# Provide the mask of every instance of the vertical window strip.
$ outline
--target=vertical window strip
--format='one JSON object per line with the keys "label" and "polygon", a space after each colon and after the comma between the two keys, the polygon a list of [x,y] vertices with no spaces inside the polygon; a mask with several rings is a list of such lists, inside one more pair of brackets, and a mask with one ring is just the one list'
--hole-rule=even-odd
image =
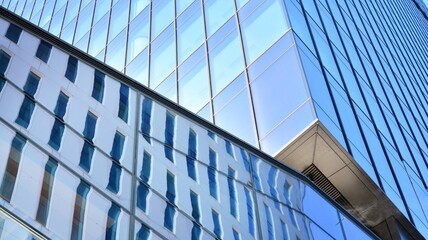
{"label": "vertical window strip", "polygon": [[174,219],[175,213],[176,211],[174,207],[171,203],[167,202],[166,205],[164,217],[164,227],[166,227],[169,231],[173,232],[174,230]]}
{"label": "vertical window strip", "polygon": [[122,156],[124,145],[125,140],[125,136],[119,132],[117,130],[113,141],[112,149],[110,153],[110,155],[115,161],[119,162]]}
{"label": "vertical window strip", "polygon": [[0,76],[0,92],[1,92],[5,84],[5,79],[4,78]]}
{"label": "vertical window strip", "polygon": [[123,121],[127,123],[128,121],[128,114],[129,96],[129,87],[126,85],[122,83],[121,82],[120,88],[119,107],[118,113],[118,117],[122,119]]}
{"label": "vertical window strip", "polygon": [[246,199],[247,210],[248,220],[248,228],[250,233],[253,237],[255,236],[254,219],[253,207],[253,203],[250,191],[245,187],[244,186],[244,190]]}
{"label": "vertical window strip", "polygon": [[250,172],[250,169],[248,156],[246,151],[242,148],[240,148],[241,155],[243,162],[245,168],[247,172]]}
{"label": "vertical window strip", "polygon": [[47,63],[49,59],[51,53],[52,45],[48,43],[43,40],[41,40],[36,53],[36,57],[43,61],[43,62]]}
{"label": "vertical window strip", "polygon": [[60,121],[57,119],[55,119],[55,121],[51,131],[50,138],[48,143],[51,147],[57,151],[58,151],[61,145],[61,142],[64,131],[64,123]]}
{"label": "vertical window strip", "polygon": [[232,229],[233,230],[233,234],[234,240],[240,240],[240,237],[239,232],[236,231],[238,230]]}
{"label": "vertical window strip", "polygon": [[78,66],[78,62],[77,58],[73,57],[74,56],[69,56],[67,64],[67,68],[65,73],[65,77],[69,80],[74,83],[77,75]]}
{"label": "vertical window strip", "polygon": [[199,240],[200,238],[201,233],[201,229],[199,225],[195,223],[194,223],[192,228],[191,235],[191,240]]}
{"label": "vertical window strip", "polygon": [[168,200],[169,201],[174,204],[175,202],[176,193],[175,188],[175,177],[171,172],[167,171],[167,186],[166,197]]}
{"label": "vertical window strip", "polygon": [[198,194],[197,194],[191,190],[190,192],[190,196],[192,209],[192,217],[193,217],[195,221],[199,223],[200,219],[199,199],[199,198]]}
{"label": "vertical window strip", "polygon": [[141,180],[145,183],[140,182],[137,188],[138,193],[137,198],[137,207],[141,209],[141,210],[145,212],[146,211],[147,201],[147,197],[149,193],[149,186],[148,188],[150,178],[151,170],[151,155],[150,155],[145,151],[144,150],[142,168],[140,172],[140,176]]}
{"label": "vertical window strip", "polygon": [[94,146],[86,140],[84,140],[84,145],[83,145],[81,153],[80,158],[79,166],[87,172],[89,173],[91,168],[91,164],[94,151]]}
{"label": "vertical window strip", "polygon": [[121,211],[120,207],[118,206],[114,203],[113,202],[108,212],[108,216],[106,230],[106,240],[115,240],[117,236],[117,231],[119,215],[120,215]]}
{"label": "vertical window strip", "polygon": [[225,140],[225,142],[226,152],[232,157],[234,157],[233,148],[231,142],[227,140]]}
{"label": "vertical window strip", "polygon": [[268,183],[271,197],[277,201],[274,201],[275,206],[278,210],[280,208],[279,203],[278,196],[276,188],[276,184],[277,168],[273,166],[272,165],[268,175]]}
{"label": "vertical window strip", "polygon": [[261,188],[260,180],[258,175],[258,171],[257,162],[261,161],[255,156],[251,154],[250,153],[250,158],[252,166],[253,176],[253,180],[256,190],[262,191],[262,186]]}
{"label": "vertical window strip", "polygon": [[151,118],[153,101],[150,99],[146,97],[145,97],[142,102],[142,106],[141,125],[141,131],[144,137],[148,143],[151,143],[150,139],[151,123]]}
{"label": "vertical window strip", "polygon": [[95,70],[94,73],[94,78],[92,94],[91,96],[96,100],[102,104],[104,92],[105,78],[105,74],[99,71],[100,70]]}
{"label": "vertical window strip", "polygon": [[22,150],[26,143],[26,139],[20,135],[17,134],[12,141],[11,148],[9,154],[4,175],[3,176],[2,182],[0,186],[0,195],[5,201],[10,202],[13,192],[17,175],[22,154]]}
{"label": "vertical window strip", "polygon": [[112,163],[109,175],[109,180],[108,184],[106,188],[112,192],[117,194],[119,192],[120,186],[120,182],[121,174],[122,170],[120,165],[114,161],[112,161]]}
{"label": "vertical window strip", "polygon": [[275,239],[274,234],[273,222],[272,217],[271,211],[269,207],[264,203],[264,206],[266,218],[267,223],[268,237],[269,240],[273,240]]}
{"label": "vertical window strip", "polygon": [[10,23],[10,24],[5,35],[6,37],[7,38],[16,44],[17,44],[19,39],[22,32],[22,29],[14,24],[12,23]]}
{"label": "vertical window strip", "polygon": [[43,178],[42,187],[40,195],[40,198],[37,211],[36,218],[37,221],[44,226],[46,226],[48,216],[49,212],[51,197],[53,189],[53,185],[55,173],[58,166],[58,164],[55,160],[50,157],[49,158],[45,166],[45,170]]}
{"label": "vertical window strip", "polygon": [[30,122],[32,114],[34,110],[35,106],[35,102],[27,96],[25,96],[16,120],[14,121],[18,124],[25,128],[27,128]]}
{"label": "vertical window strip", "polygon": [[215,133],[209,130],[207,130],[207,134],[211,139],[215,140]]}
{"label": "vertical window strip", "polygon": [[62,120],[66,112],[67,107],[69,98],[66,94],[61,91],[58,97],[55,109],[54,108],[54,112],[55,116]]}
{"label": "vertical window strip", "polygon": [[148,184],[150,178],[151,172],[151,155],[145,151],[144,151],[143,155],[143,159],[142,168],[140,173],[140,177],[142,181]]}
{"label": "vertical window strip", "polygon": [[164,147],[165,157],[172,162],[174,162],[173,153],[174,141],[175,121],[175,116],[171,113],[168,111],[166,112],[165,131],[164,133],[165,137],[165,145]]}
{"label": "vertical window strip", "polygon": [[208,178],[209,182],[210,195],[216,199],[218,199],[217,189],[216,170],[216,162],[217,154],[211,148],[209,151],[209,165],[207,169]]}
{"label": "vertical window strip", "polygon": [[237,218],[238,213],[237,210],[237,202],[236,191],[234,182],[235,174],[235,170],[234,170],[230,167],[228,167],[228,185],[229,191],[230,209],[230,214],[235,218]]}
{"label": "vertical window strip", "polygon": [[88,141],[92,143],[94,137],[97,120],[97,118],[94,114],[89,111],[86,117],[85,126],[83,133],[84,138],[88,140]]}
{"label": "vertical window strip", "polygon": [[77,188],[77,192],[75,200],[74,211],[72,225],[71,239],[82,239],[83,232],[84,216],[86,208],[86,200],[90,187],[87,183],[82,180],[81,181]]}
{"label": "vertical window strip", "polygon": [[188,149],[188,155],[186,156],[187,168],[188,172],[188,176],[194,180],[197,181],[196,174],[195,161],[197,154],[197,145],[196,147],[197,141],[197,136],[195,131],[191,129],[189,130]]}
{"label": "vertical window strip", "polygon": [[145,225],[146,224],[141,224],[141,226],[137,233],[136,239],[141,240],[148,240],[150,236],[150,228]]}
{"label": "vertical window strip", "polygon": [[7,53],[0,49],[0,77],[3,77],[6,70],[9,64],[11,56],[7,54]]}
{"label": "vertical window strip", "polygon": [[222,238],[222,231],[220,222],[220,218],[219,213],[212,209],[212,218],[214,227],[213,230],[214,234],[220,239]]}
{"label": "vertical window strip", "polygon": [[281,224],[281,227],[283,235],[283,239],[286,240],[290,237],[288,237],[288,232],[287,227],[283,220],[280,220]]}
{"label": "vertical window strip", "polygon": [[33,98],[37,90],[39,84],[40,78],[39,76],[30,71],[27,77],[26,83],[23,88],[24,92]]}

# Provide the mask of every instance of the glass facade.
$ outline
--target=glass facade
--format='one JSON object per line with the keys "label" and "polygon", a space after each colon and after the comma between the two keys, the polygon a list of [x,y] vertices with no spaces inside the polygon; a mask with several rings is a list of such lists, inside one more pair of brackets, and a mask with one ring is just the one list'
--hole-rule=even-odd
{"label": "glass facade", "polygon": [[[314,121],[319,121],[414,227],[427,239],[428,235],[428,56],[428,11],[421,0],[374,1],[352,0],[222,0],[79,0],[0,0],[3,7],[149,88],[268,154],[275,157]],[[78,143],[78,166],[87,174],[103,175],[92,167],[101,159],[108,177],[106,181],[98,179],[101,186],[119,195],[123,191],[121,183],[144,173],[145,178],[128,191],[142,194],[137,202],[144,213],[149,213],[151,191],[157,155],[132,143],[136,142],[156,146],[156,152],[169,161],[167,166],[178,166],[184,154],[185,161],[179,171],[189,177],[192,184],[205,184],[208,196],[229,206],[224,208],[239,224],[245,222],[247,236],[238,227],[227,230],[221,225],[228,222],[220,209],[213,206],[207,214],[210,226],[198,222],[189,225],[195,239],[203,238],[206,230],[213,237],[245,239],[249,236],[262,237],[258,224],[271,227],[278,232],[266,231],[264,238],[282,238],[300,222],[296,216],[291,224],[284,219],[274,223],[281,195],[275,182],[279,171],[270,167],[265,176],[252,175],[254,186],[243,186],[246,205],[251,207],[244,214],[239,208],[241,188],[231,180],[242,175],[241,170],[227,164],[223,175],[216,170],[222,166],[224,159],[217,147],[209,145],[202,150],[199,142],[214,141],[226,151],[227,157],[244,159],[244,170],[250,172],[257,168],[254,158],[227,142],[219,143],[219,137],[207,128],[209,140],[193,126],[182,128],[181,116],[169,108],[158,114],[156,99],[145,97],[131,86],[114,80],[101,70],[90,68],[70,53],[57,62],[55,45],[44,40],[34,41],[34,47],[20,25],[6,23],[0,32],[5,39],[0,46],[0,91],[5,92],[13,79],[7,75],[19,71],[15,85],[23,93],[14,97],[17,107],[10,124],[27,134],[42,119],[47,125],[48,136],[35,141],[49,144],[50,152],[65,151],[69,141]],[[48,94],[42,80],[52,76],[42,73],[46,66],[58,67],[62,79],[68,79],[67,85],[55,87],[57,93],[39,103],[38,99]],[[157,206],[162,215],[161,225],[173,231],[182,231],[173,224],[182,216],[174,202]],[[19,46],[36,58],[26,72],[15,67],[13,49]],[[252,191],[263,191],[263,181],[267,181],[267,193],[274,199],[273,204],[259,202]],[[152,236],[151,224],[135,223],[130,229],[140,236]],[[134,155],[147,160],[146,169],[132,168]],[[119,120],[111,122],[103,120],[105,114]],[[39,112],[54,109],[50,118]],[[170,169],[177,184],[181,175]],[[126,211],[111,210],[113,214],[134,214]],[[291,210],[285,214],[297,216],[301,213]],[[203,194],[191,189],[201,201]],[[181,142],[176,140],[176,133],[183,134]],[[166,179],[167,172],[161,172],[159,179]],[[172,217],[166,222],[166,208]],[[242,221],[244,215],[254,220]],[[75,95],[82,99],[75,103]],[[121,232],[115,226],[111,231]],[[110,134],[104,128],[112,128]]]}
{"label": "glass facade", "polygon": [[[375,235],[299,173],[281,164],[267,155],[229,135],[225,138],[220,130],[145,88],[112,76],[100,68],[73,56],[77,60],[76,79],[72,82],[66,75],[71,55],[52,44],[48,63],[39,60],[35,53],[42,39],[23,28],[20,41],[16,44],[4,36],[11,21],[0,18],[1,48],[11,54],[5,70],[4,85],[0,93],[0,140],[2,150],[0,156],[1,196],[0,211],[10,211],[22,219],[12,234],[7,220],[1,222],[0,235],[5,236],[18,236],[23,239],[44,237],[58,239],[189,239],[269,239],[273,238],[316,239],[351,238],[357,234],[364,239],[376,239]],[[17,120],[24,99],[30,99],[33,104],[28,126],[23,127]],[[330,216],[323,220],[315,206],[319,206]],[[2,44],[7,41],[15,46],[7,49]],[[95,88],[94,78],[101,83]],[[36,73],[38,78],[28,76]],[[123,119],[126,111],[127,121]]]}

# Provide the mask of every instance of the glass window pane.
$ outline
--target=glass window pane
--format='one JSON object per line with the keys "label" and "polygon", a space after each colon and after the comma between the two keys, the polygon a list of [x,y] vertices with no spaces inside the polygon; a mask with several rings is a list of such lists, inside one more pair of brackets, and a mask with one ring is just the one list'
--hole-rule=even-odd
{"label": "glass window pane", "polygon": [[[133,0],[132,2],[131,0],[130,13],[130,21],[131,21],[145,8],[149,5],[150,1],[151,0]],[[148,6],[147,9],[148,11]]]}
{"label": "glass window pane", "polygon": [[206,63],[205,58],[204,58],[188,73],[184,76],[180,76],[180,70],[179,73],[179,104],[185,107],[191,111],[196,112],[200,110],[210,99],[209,88],[208,75],[208,71]]}
{"label": "glass window pane", "polygon": [[114,40],[111,41],[107,47],[106,60],[105,62],[109,65],[116,69],[120,71],[123,70],[125,62],[125,57],[126,45],[124,44],[126,41],[126,34],[127,32],[125,28]]}
{"label": "glass window pane", "polygon": [[148,8],[147,8],[140,14],[139,14],[137,18],[131,22],[129,27],[128,46],[127,59],[127,63],[131,62],[149,43],[149,15]]}
{"label": "glass window pane", "polygon": [[241,24],[242,36],[246,53],[247,64],[250,64],[278,39],[288,30],[289,26],[286,20],[285,10],[282,1],[276,0],[272,1],[266,1],[262,4],[247,18],[245,20],[241,19],[242,23]]}
{"label": "glass window pane", "polygon": [[177,32],[177,43],[178,65],[188,57],[203,43],[204,37],[203,24],[201,8],[195,3],[181,15],[177,22],[178,27]]}
{"label": "glass window pane", "polygon": [[156,38],[162,31],[164,29],[173,21],[175,17],[174,10],[174,2],[176,1],[164,0],[155,0],[152,4],[153,7],[152,12],[152,25],[151,27],[152,39]]}
{"label": "glass window pane", "polygon": [[233,15],[235,11],[234,2],[233,0],[224,0],[220,1],[216,0],[209,0],[204,3],[205,12],[207,37],[211,36],[218,29]]}
{"label": "glass window pane", "polygon": [[238,33],[236,29],[226,37],[213,49],[209,48],[210,52],[209,54],[210,60],[210,70],[212,86],[212,91],[214,96],[216,95],[234,79],[235,79],[237,75],[243,71],[244,67],[244,62],[241,45]]}
{"label": "glass window pane", "polygon": [[12,41],[12,42],[17,43],[21,34],[22,30],[22,29],[14,24],[11,23],[8,28],[5,36]]}
{"label": "glass window pane", "polygon": [[172,24],[168,29],[163,32],[152,44],[151,60],[150,71],[150,87],[155,88],[164,78],[170,74],[176,65],[175,56],[175,42],[173,28]]}
{"label": "glass window pane", "polygon": [[[129,4],[129,0],[121,0],[112,7],[112,11],[110,19],[109,40],[108,39],[109,42],[116,37],[116,35],[124,29],[128,23]],[[124,45],[123,43],[126,41],[122,41],[122,45]]]}

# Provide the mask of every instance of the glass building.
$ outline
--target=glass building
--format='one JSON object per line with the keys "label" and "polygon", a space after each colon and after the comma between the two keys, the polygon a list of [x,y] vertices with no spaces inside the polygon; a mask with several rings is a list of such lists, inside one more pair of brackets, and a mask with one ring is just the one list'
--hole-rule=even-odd
{"label": "glass building", "polygon": [[[383,239],[411,239],[428,238],[428,39],[428,11],[421,0],[374,1],[352,0],[193,0],[80,0],[3,0],[0,50],[0,72],[5,77],[1,83],[0,110],[3,132],[3,182],[0,188],[6,220],[18,218],[28,233],[55,238],[169,238],[281,239],[376,238],[368,229]],[[21,173],[21,166],[39,168],[39,175],[31,172],[20,186],[35,189],[31,204],[24,204],[15,189]],[[69,226],[58,222],[49,210],[62,197],[71,206],[68,213],[58,212],[56,218],[70,218]],[[24,158],[30,146],[34,148],[31,158]],[[306,175],[310,182],[286,165]],[[152,89],[167,98],[160,97],[144,87]],[[287,177],[294,177],[298,183],[289,182]],[[67,177],[56,177],[61,170]],[[315,185],[324,192],[313,190]],[[198,119],[190,111],[206,120]],[[23,164],[24,159],[34,163]]]}

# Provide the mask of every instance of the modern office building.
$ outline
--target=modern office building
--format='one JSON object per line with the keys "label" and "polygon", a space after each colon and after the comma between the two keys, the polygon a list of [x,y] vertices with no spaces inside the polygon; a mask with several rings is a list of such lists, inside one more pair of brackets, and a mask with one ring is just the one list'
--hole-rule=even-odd
{"label": "modern office building", "polygon": [[[1,189],[3,211],[33,233],[55,238],[143,237],[176,238],[226,238],[356,239],[375,237],[367,228],[383,239],[411,239],[428,238],[428,90],[428,12],[422,1],[294,0],[236,1],[190,0],[164,1],[130,0],[26,0],[2,2],[1,49],[4,78],[0,100],[1,122],[3,126],[4,172],[13,176],[5,175]],[[173,101],[222,129],[217,128],[176,106]],[[312,183],[285,166],[290,166],[308,176]],[[170,102],[146,89],[143,85],[165,96]],[[32,197],[23,198],[25,192],[32,192]],[[314,183],[325,192],[313,190]],[[21,173],[32,166],[37,170]],[[295,183],[286,179],[293,176],[297,179]],[[63,209],[66,204],[68,212],[50,209]],[[63,225],[59,219],[69,219]]]}

